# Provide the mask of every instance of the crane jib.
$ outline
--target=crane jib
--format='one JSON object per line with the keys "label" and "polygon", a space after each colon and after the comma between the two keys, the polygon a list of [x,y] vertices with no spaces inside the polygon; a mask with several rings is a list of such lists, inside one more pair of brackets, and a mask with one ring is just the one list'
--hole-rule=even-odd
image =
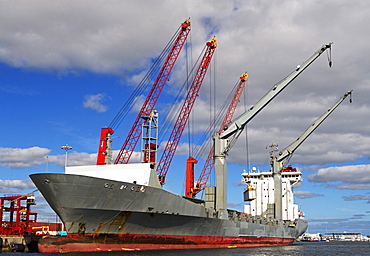
{"label": "crane jib", "polygon": [[292,155],[299,146],[306,140],[309,135],[313,133],[318,126],[339,106],[344,100],[347,96],[351,95],[353,90],[351,90],[347,92],[330,108],[320,117],[313,122],[305,132],[292,143],[284,150],[280,152],[278,157],[277,157],[276,161],[280,162]]}
{"label": "crane jib", "polygon": [[[149,93],[128,134],[114,162],[115,164],[119,163],[124,164],[128,163],[141,135],[142,131],[142,125],[144,121],[143,117],[148,116],[153,110],[165,84],[166,84],[173,68],[183,47],[191,30],[191,21],[187,18],[181,25],[174,42],[171,47],[169,52]],[[98,160],[97,164],[104,164],[101,159],[105,158],[105,154],[101,154],[100,157],[98,155]]]}
{"label": "crane jib", "polygon": [[[226,156],[236,142],[247,123],[257,114],[271,101],[317,58],[327,49],[331,47],[331,43],[322,46],[306,61],[301,65],[298,66],[293,72],[280,82],[273,87],[263,98],[238,118],[222,133],[216,133],[213,138],[215,151],[214,154],[214,163],[216,175],[216,189],[215,194],[217,195],[215,201],[215,209],[218,211],[225,211],[227,204],[227,183],[225,180],[227,177],[227,169]],[[276,212],[280,212],[280,210],[276,208]],[[277,219],[281,219],[279,215]]]}
{"label": "crane jib", "polygon": [[218,39],[214,38],[205,44],[207,47],[190,87],[187,95],[184,101],[181,109],[176,121],[173,129],[165,147],[161,158],[156,169],[161,185],[165,183],[165,178],[174,155],[181,137],[191,111],[197,97],[210,63],[214,54],[215,50],[217,46],[217,40]]}
{"label": "crane jib", "polygon": [[328,48],[331,48],[332,42],[324,45],[317,51],[306,61],[302,65],[298,65],[296,69],[289,75],[280,82],[272,87],[272,89],[262,98],[259,101],[243,114],[223,132],[220,136],[220,138],[224,139],[228,138],[234,134],[239,130],[243,129],[246,124],[256,115],[286,87],[301,73]]}

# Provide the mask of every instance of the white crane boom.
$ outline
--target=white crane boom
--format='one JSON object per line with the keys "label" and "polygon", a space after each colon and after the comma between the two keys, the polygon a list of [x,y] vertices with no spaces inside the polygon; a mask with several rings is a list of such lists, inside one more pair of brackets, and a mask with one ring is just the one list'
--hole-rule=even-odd
{"label": "white crane boom", "polygon": [[[279,156],[275,156],[273,149],[270,154],[271,160],[272,171],[274,182],[274,203],[275,215],[274,213],[276,219],[282,219],[283,214],[282,199],[282,181],[281,177],[282,175],[282,171],[288,161],[284,162],[286,163],[281,162],[285,159],[289,160],[293,153],[316,128],[333,112],[346,97],[352,93],[352,89],[344,94],[344,96],[339,99],[332,107],[314,122],[313,122],[305,132],[282,152],[280,152]],[[275,144],[271,147],[276,147],[277,145]]]}
{"label": "white crane boom", "polygon": [[[225,139],[243,130],[244,126],[256,115],[286,87],[301,73],[315,60],[327,49],[331,48],[332,42],[327,44],[323,45],[307,60],[301,65],[298,65],[296,69],[289,75],[284,79],[277,84],[273,86],[273,88],[262,98],[228,127],[224,130],[220,136],[221,139]],[[237,139],[237,135],[236,138],[230,141],[227,151],[234,145]]]}
{"label": "white crane boom", "polygon": [[285,159],[291,156],[294,152],[307,138],[331,113],[335,110],[348,95],[351,95],[353,90],[349,90],[351,91],[346,92],[339,100],[320,117],[312,123],[306,131],[292,143],[287,147],[283,151],[279,152],[279,156],[276,159],[276,161],[281,162]]}
{"label": "white crane boom", "polygon": [[[214,164],[216,175],[216,196],[214,206],[215,210],[219,212],[219,218],[227,218],[227,213],[226,209],[227,201],[227,170],[226,155],[235,143],[247,123],[258,113],[288,85],[327,49],[331,49],[332,42],[327,44],[323,45],[307,60],[302,65],[298,65],[294,71],[284,79],[273,87],[264,97],[242,115],[221,133],[216,133],[213,138],[214,140]],[[233,136],[233,138],[229,140],[229,136]],[[331,66],[331,60],[328,65]]]}

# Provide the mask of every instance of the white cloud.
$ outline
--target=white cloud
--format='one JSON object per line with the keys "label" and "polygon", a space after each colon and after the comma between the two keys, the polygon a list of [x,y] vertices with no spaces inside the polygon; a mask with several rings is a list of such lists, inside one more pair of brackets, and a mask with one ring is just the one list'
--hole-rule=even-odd
{"label": "white cloud", "polygon": [[[174,11],[173,10],[177,3],[170,1],[146,1],[145,3],[132,1],[119,2],[115,1],[74,1],[68,0],[61,2],[46,3],[37,0],[22,2],[22,9],[18,2],[8,2],[2,5],[2,11],[0,27],[3,32],[0,38],[4,43],[0,49],[0,59],[12,65],[20,67],[33,67],[45,69],[57,69],[61,70],[80,69],[85,69],[100,73],[119,73],[123,70],[135,70],[137,66],[145,69],[150,62],[142,56],[153,57],[158,55],[163,46],[183,20],[189,16],[187,9],[188,4]],[[134,10],[137,10],[146,19],[141,19]],[[156,36],[148,35],[147,31],[153,31]],[[200,5],[206,7],[208,2]],[[176,20],[175,24],[168,20]],[[162,16],[158,13],[168,13]]]}
{"label": "white cloud", "polygon": [[345,166],[331,167],[319,169],[315,174],[306,175],[309,181],[321,183],[327,182],[331,183],[336,182],[342,182],[339,184],[332,185],[339,189],[370,189],[370,165],[352,165],[350,166]]}
{"label": "white cloud", "polygon": [[[360,31],[366,31],[368,4],[360,3],[354,5],[344,1],[327,1],[318,6],[310,1],[302,1],[299,5],[293,1],[276,4],[262,1],[245,4],[239,1],[188,1],[180,8],[175,1],[152,1],[145,4],[133,2],[98,1],[91,3],[83,0],[46,3],[39,1],[26,1],[21,9],[15,2],[7,2],[0,20],[1,35],[0,60],[11,65],[28,68],[64,70],[87,70],[99,73],[115,73],[120,75],[124,84],[139,80],[151,64],[151,58],[156,58],[183,19],[190,17],[193,22],[191,35],[192,57],[197,56],[206,41],[215,34],[220,41],[213,60],[217,70],[210,70],[215,81],[215,104],[218,108],[241,73],[247,70],[249,75],[246,91],[246,105],[254,104],[274,85],[305,60],[324,43],[334,40],[333,49],[334,65],[332,69],[327,68],[325,53],[248,124],[249,159],[258,164],[268,163],[268,152],[264,149],[273,141],[278,142],[281,148],[291,143],[321,114],[349,89],[354,89],[354,104],[343,103],[304,143],[296,152],[292,161],[302,164],[319,164],[349,162],[370,154],[370,137],[367,133],[370,127],[367,117],[370,109],[365,96],[369,94],[370,82],[366,75],[360,75],[369,59],[365,43],[369,35]],[[212,98],[206,79],[194,107],[194,133],[209,126],[209,104],[204,103],[206,99]],[[183,51],[164,93],[174,92],[185,80],[186,61]],[[108,107],[101,102],[108,97],[102,93],[87,96],[83,105],[99,112],[106,112]],[[228,156],[228,163],[243,163],[246,158],[244,154],[236,153],[245,151],[245,140],[242,135]],[[326,22],[322,22],[324,9],[337,11],[324,14]],[[356,27],[356,31],[350,28],[343,37],[343,27]],[[344,18],[349,14],[354,15],[355,19]],[[244,112],[241,106],[235,116]],[[141,103],[134,106],[137,111],[141,107]],[[362,40],[352,40],[361,36]]]}
{"label": "white cloud", "polygon": [[322,194],[315,193],[308,191],[294,191],[294,196],[298,196],[296,197],[303,199],[310,198],[314,197],[323,196]]}
{"label": "white cloud", "polygon": [[101,93],[100,94],[92,95],[86,95],[83,104],[85,108],[90,108],[100,113],[106,112],[108,109],[108,107],[107,106],[102,104],[101,101],[102,101],[107,97],[105,94]]}
{"label": "white cloud", "polygon": [[307,177],[310,181],[315,182],[339,181],[345,181],[349,182],[358,183],[370,182],[370,165],[354,165],[350,166],[344,166],[332,167],[324,168],[320,169],[314,174],[307,175]]}
{"label": "white cloud", "polygon": [[334,187],[338,189],[346,189],[359,190],[363,190],[370,189],[370,184],[368,183],[361,184],[355,183],[347,183],[346,182],[339,184],[331,186],[329,184],[328,187]]}
{"label": "white cloud", "polygon": [[308,221],[313,222],[339,222],[346,221],[349,219],[345,218],[318,218],[314,219],[311,219]]}
{"label": "white cloud", "polygon": [[[96,164],[96,153],[92,154],[75,152],[72,152],[67,154],[67,165],[70,166],[92,165]],[[64,155],[55,155],[47,157],[49,158],[49,163],[54,163],[60,166],[65,166],[66,156]]]}
{"label": "white cloud", "polygon": [[[39,166],[48,163],[54,163],[60,166],[64,167],[66,158],[65,154],[59,155],[48,155],[51,151],[48,149],[36,147],[22,149],[20,148],[0,148],[0,158],[1,160],[0,165],[8,167],[13,169],[18,168],[25,168],[33,166]],[[92,165],[96,164],[96,153],[89,154],[87,153],[72,152],[67,154],[68,166]],[[114,152],[115,156],[117,153],[115,150]]]}
{"label": "white cloud", "polygon": [[[209,72],[222,74],[214,77],[216,84],[216,108],[220,105],[241,73],[247,70],[250,75],[246,90],[247,105],[254,104],[275,84],[291,72],[296,64],[300,64],[324,43],[334,40],[333,49],[334,65],[332,69],[327,68],[326,56],[321,57],[248,124],[249,129],[250,159],[257,163],[266,163],[268,152],[262,150],[273,141],[277,141],[282,149],[300,135],[306,128],[347,90],[354,89],[354,104],[343,103],[324,124],[308,138],[295,154],[292,161],[304,164],[342,162],[353,161],[370,153],[370,142],[370,137],[366,133],[370,128],[367,116],[370,111],[365,95],[369,95],[370,79],[360,73],[370,58],[364,44],[369,35],[360,31],[366,31],[366,11],[370,6],[362,3],[355,5],[342,1],[327,1],[318,6],[310,1],[303,1],[298,5],[293,1],[276,4],[265,2],[254,2],[247,5],[239,1],[187,1],[180,9],[174,0],[146,2],[144,9],[141,3],[132,2],[98,1],[92,3],[81,0],[58,3],[45,3],[38,1],[26,1],[21,9],[16,3],[8,2],[0,19],[1,36],[0,59],[11,65],[34,68],[65,70],[87,70],[100,73],[116,73],[123,77],[134,70],[123,82],[137,81],[159,53],[182,20],[190,16],[193,22],[191,35],[192,57],[197,56],[207,40],[215,34],[220,41],[214,59],[216,69]],[[194,133],[209,126],[209,104],[204,103],[204,99],[210,98],[207,78],[201,89],[202,98],[198,99],[194,107]],[[184,82],[185,58],[181,55],[164,93],[172,91]],[[98,94],[87,97],[84,106],[104,113],[108,109],[102,102],[106,96]],[[228,162],[246,162],[243,154],[230,153]],[[242,143],[237,143],[231,152],[241,152],[246,148]],[[345,37],[341,37],[343,26],[358,28],[348,30]],[[336,11],[325,14],[325,23],[321,13],[327,9]],[[348,12],[357,18],[348,20]],[[139,110],[142,104],[136,104],[134,109]],[[241,106],[235,116],[243,112]],[[360,36],[363,40],[351,40]],[[323,23],[332,25],[322,27]],[[344,13],[342,7],[349,11]]]}
{"label": "white cloud", "polygon": [[28,180],[0,180],[0,192],[3,193],[18,193],[25,189],[34,189],[35,187],[31,181],[32,180],[26,179]]}
{"label": "white cloud", "polygon": [[[97,153],[88,154],[90,153],[80,152],[72,152],[67,154],[67,165],[70,166],[95,165],[96,163],[97,157]],[[48,159],[49,163],[54,163],[58,165],[63,167],[65,166],[66,156],[64,155],[56,155],[52,156],[49,156]],[[139,152],[133,152],[132,156],[130,161],[135,162],[140,162],[141,158],[141,153]],[[113,163],[118,153],[118,150],[113,150],[112,154],[113,156]]]}
{"label": "white cloud", "polygon": [[37,166],[46,163],[46,156],[50,153],[49,149],[37,147],[25,148],[26,149],[18,148],[0,148],[0,165],[9,167],[10,168],[26,168],[32,166]]}
{"label": "white cloud", "polygon": [[370,204],[370,196],[360,195],[356,195],[352,196],[343,196],[343,199],[346,201],[351,201],[362,200],[366,200],[368,204],[369,202]]}

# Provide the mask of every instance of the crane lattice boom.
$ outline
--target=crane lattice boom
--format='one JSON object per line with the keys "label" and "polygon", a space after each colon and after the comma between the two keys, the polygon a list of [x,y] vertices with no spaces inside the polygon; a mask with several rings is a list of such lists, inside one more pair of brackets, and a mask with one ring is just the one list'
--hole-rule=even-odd
{"label": "crane lattice boom", "polygon": [[[191,197],[195,197],[200,191],[204,190],[212,170],[214,165],[214,161],[213,157],[214,153],[214,147],[213,145],[208,155],[207,159],[201,172],[197,182],[191,186],[186,182],[185,196]],[[248,75],[245,73],[243,73],[238,84],[231,102],[218,132],[221,133],[231,122],[237,106],[240,101],[240,98],[244,90],[247,81]],[[190,175],[189,180],[194,179],[194,170],[186,170],[190,172],[189,175]]]}
{"label": "crane lattice boom", "polygon": [[207,71],[215,50],[217,46],[217,41],[214,37],[213,39],[206,43],[206,50],[201,61],[190,87],[186,98],[181,109],[169,139],[167,143],[160,161],[159,162],[157,168],[157,172],[161,184],[165,184],[165,177],[167,173],[173,157],[176,150],[182,134],[195,101]]}
{"label": "crane lattice boom", "polygon": [[[174,65],[189,34],[191,29],[191,21],[188,19],[183,22],[175,40],[153,85],[132,127],[115,160],[115,164],[119,163],[123,164],[128,163],[140,137],[142,132],[142,125],[145,121],[143,117],[149,116],[153,110],[156,103],[165,84],[168,80]],[[100,144],[99,146],[97,164],[100,165],[107,164],[105,157],[107,153],[107,147],[106,149],[107,142],[105,142],[114,131],[109,127],[109,132],[112,132],[111,134],[106,134],[107,130],[101,132]]]}
{"label": "crane lattice boom", "polygon": [[145,121],[143,117],[149,116],[152,111],[165,84],[168,80],[170,74],[174,65],[185,42],[190,31],[190,22],[191,21],[187,20],[181,24],[182,28],[179,32],[177,38],[172,47],[160,71],[158,76],[151,89],[130,131],[114,163],[116,164],[119,163],[124,164],[128,163],[133,152],[141,135],[142,129],[142,125]]}

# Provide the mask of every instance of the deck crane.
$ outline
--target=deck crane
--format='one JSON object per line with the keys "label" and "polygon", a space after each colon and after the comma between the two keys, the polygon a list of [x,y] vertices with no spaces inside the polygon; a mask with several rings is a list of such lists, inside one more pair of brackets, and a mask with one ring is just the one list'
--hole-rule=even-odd
{"label": "deck crane", "polygon": [[274,153],[277,148],[277,144],[275,143],[270,146],[272,149],[270,155],[271,160],[270,163],[272,167],[272,171],[274,182],[274,199],[275,219],[282,219],[283,214],[282,199],[282,183],[281,174],[284,169],[297,148],[306,140],[308,136],[312,134],[317,127],[342,103],[347,96],[352,94],[352,90],[347,92],[330,108],[320,117],[311,124],[305,132],[286,148],[277,155]]}
{"label": "deck crane", "polygon": [[[257,114],[286,87],[316,59],[324,52],[328,49],[331,49],[332,42],[327,44],[323,45],[307,60],[303,64],[298,66],[293,72],[280,82],[272,87],[272,89],[259,100],[255,105],[251,107],[233,122],[230,126],[226,127],[222,134],[217,133],[213,136],[215,153],[214,152],[214,157],[216,177],[216,190],[215,192],[216,196],[214,204],[215,210],[219,212],[219,218],[227,218],[226,204],[227,196],[227,169],[226,156],[237,140],[247,123]],[[331,61],[329,61],[329,66],[331,66]]]}
{"label": "deck crane", "polygon": [[[165,84],[169,79],[170,74],[176,61],[191,30],[191,23],[190,19],[186,19],[181,25],[176,39],[173,44],[155,81],[135,120],[133,125],[115,160],[115,164],[127,164],[133,152],[141,135],[142,130],[142,126],[145,121],[147,116],[151,115],[155,105]],[[99,148],[98,150],[97,165],[111,164],[112,160],[111,151],[111,136],[114,132],[112,128],[108,127],[109,128],[102,128],[101,133]]]}
{"label": "deck crane", "polygon": [[[212,146],[200,175],[197,182],[194,185],[194,165],[198,161],[192,157],[188,158],[186,166],[186,175],[185,192],[185,196],[194,198],[200,191],[204,190],[214,165],[213,157],[214,153],[214,147]],[[241,96],[247,81],[248,75],[247,73],[243,73],[240,77],[240,80],[236,88],[232,101],[231,101],[228,109],[218,132],[221,134],[225,126],[229,125],[232,121],[233,116],[235,112]]]}
{"label": "deck crane", "polygon": [[156,169],[159,180],[162,185],[165,183],[165,178],[177,147],[191,111],[194,104],[199,91],[217,46],[217,38],[213,38],[208,42],[206,44],[206,49],[198,68],[196,72],[181,109],[170,136]]}

